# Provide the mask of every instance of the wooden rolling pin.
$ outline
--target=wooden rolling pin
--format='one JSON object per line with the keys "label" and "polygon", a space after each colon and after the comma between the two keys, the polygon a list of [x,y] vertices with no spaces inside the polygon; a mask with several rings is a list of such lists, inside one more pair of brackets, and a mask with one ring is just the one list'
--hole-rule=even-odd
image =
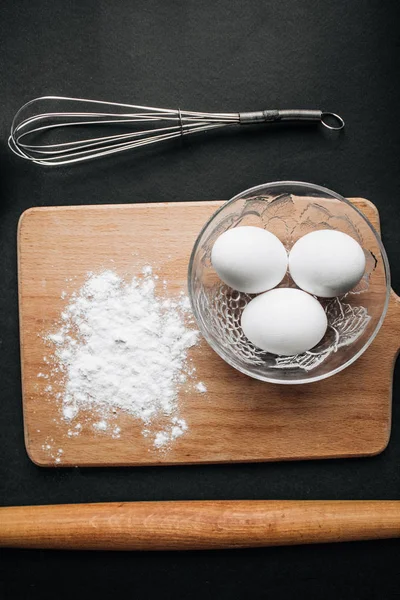
{"label": "wooden rolling pin", "polygon": [[253,547],[335,542],[400,537],[400,501],[184,501],[160,502],[110,503],[12,507],[0,508],[0,547],[58,549],[101,550],[192,550]]}

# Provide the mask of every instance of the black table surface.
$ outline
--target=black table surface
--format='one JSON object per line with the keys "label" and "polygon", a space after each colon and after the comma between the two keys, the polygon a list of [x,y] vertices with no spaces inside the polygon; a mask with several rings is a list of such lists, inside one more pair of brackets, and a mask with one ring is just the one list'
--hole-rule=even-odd
{"label": "black table surface", "polygon": [[[400,370],[394,371],[393,428],[390,444],[382,454],[374,458],[269,464],[108,469],[44,469],[31,463],[24,449],[20,378],[16,252],[16,225],[23,210],[35,206],[227,199],[247,187],[274,180],[302,180],[324,185],[346,196],[362,196],[374,201],[380,212],[383,238],[391,263],[393,287],[400,293],[399,190],[400,119],[398,115],[400,61],[397,1],[363,0],[276,0],[272,1],[124,0],[2,0],[0,12],[0,106],[1,259],[0,264],[0,367],[1,381],[0,428],[0,500],[2,505],[111,501],[178,499],[391,499],[400,498]],[[399,580],[400,541],[392,540],[337,545],[191,553],[81,553],[5,550],[0,555],[0,597],[4,599],[94,597],[113,594],[115,598],[390,598],[396,596]],[[80,166],[48,169],[26,163],[9,152],[6,141],[13,114],[28,99],[46,94],[67,95],[149,105],[221,112],[273,108],[322,108],[340,113],[346,121],[346,130],[339,136],[326,135],[319,127],[290,127],[210,134]]]}

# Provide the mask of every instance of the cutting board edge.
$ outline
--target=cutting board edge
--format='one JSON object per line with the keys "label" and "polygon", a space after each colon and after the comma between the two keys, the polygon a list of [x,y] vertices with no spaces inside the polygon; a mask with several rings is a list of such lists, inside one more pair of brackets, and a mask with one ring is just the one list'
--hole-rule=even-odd
{"label": "cutting board edge", "polygon": [[165,467],[182,466],[236,464],[257,464],[277,462],[296,462],[310,460],[328,460],[354,458],[365,458],[377,456],[385,451],[390,441],[391,429],[389,426],[388,434],[383,445],[376,450],[368,451],[360,451],[349,453],[345,453],[301,455],[280,457],[262,458],[248,458],[244,459],[236,458],[224,460],[220,459],[219,460],[205,459],[189,461],[165,461],[129,462],[118,461],[114,462],[108,462],[106,466],[103,462],[84,462],[80,461],[78,465],[71,462],[63,462],[55,465],[54,460],[50,462],[35,460],[34,455],[26,449],[28,457],[37,467],[44,468],[71,468],[82,467],[86,468],[113,467]]}
{"label": "cutting board edge", "polygon": [[19,347],[21,376],[22,398],[23,429],[24,433],[24,441],[25,449],[30,460],[38,466],[45,466],[36,462],[31,452],[29,434],[26,393],[25,378],[24,352],[25,350],[25,337],[23,333],[24,325],[23,327],[24,320],[22,298],[23,291],[22,284],[21,261],[21,237],[23,224],[25,215],[32,213],[39,207],[33,207],[25,210],[19,217],[17,228],[17,274],[18,296],[18,308],[19,330]]}
{"label": "cutting board edge", "polygon": [[32,214],[43,212],[69,211],[108,210],[111,208],[124,209],[131,209],[134,207],[152,207],[156,208],[165,207],[165,208],[185,205],[186,206],[197,206],[200,204],[206,204],[219,206],[228,201],[226,200],[198,200],[198,201],[166,202],[145,202],[135,203],[113,204],[73,205],[35,206],[25,209],[21,214],[18,221],[18,235],[26,217],[28,217]]}

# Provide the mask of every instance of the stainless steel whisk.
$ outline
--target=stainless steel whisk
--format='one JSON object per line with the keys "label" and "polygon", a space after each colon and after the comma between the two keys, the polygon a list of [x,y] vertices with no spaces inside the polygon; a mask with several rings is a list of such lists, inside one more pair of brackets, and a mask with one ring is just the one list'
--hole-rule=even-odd
{"label": "stainless steel whisk", "polygon": [[[186,111],[179,109],[166,109],[78,98],[51,96],[45,96],[32,100],[21,107],[14,117],[8,142],[10,148],[16,155],[40,165],[68,165],[124,151],[199,132],[236,125],[243,125],[293,121],[319,122],[328,129],[337,131],[343,129],[345,121],[337,114],[316,110],[269,110],[250,112],[226,113],[213,113]],[[66,128],[71,134],[74,128],[84,128],[121,125],[128,126],[132,125],[135,129],[127,132],[58,141],[43,143],[34,140],[45,134]],[[47,112],[38,112],[38,104],[48,104]],[[64,110],[54,110],[61,105]]]}

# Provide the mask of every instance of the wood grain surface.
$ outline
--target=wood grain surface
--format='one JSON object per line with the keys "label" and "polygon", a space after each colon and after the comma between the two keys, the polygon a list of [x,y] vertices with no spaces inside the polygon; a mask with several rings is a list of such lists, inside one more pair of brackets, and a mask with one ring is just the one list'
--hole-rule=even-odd
{"label": "wood grain surface", "polygon": [[[168,280],[171,295],[186,289],[187,264],[192,247],[201,226],[222,202],[210,202],[33,208],[23,214],[20,221],[18,241],[20,327],[25,442],[29,456],[37,465],[54,466],[58,448],[63,450],[60,466],[146,465],[264,461],[373,455],[382,451],[388,443],[391,424],[392,375],[400,338],[400,299],[392,292],[387,315],[381,330],[371,346],[353,365],[331,378],[307,385],[285,386],[262,383],[233,370],[208,347],[204,340],[189,352],[197,370],[197,377],[207,385],[207,394],[201,394],[183,386],[180,396],[181,413],[190,429],[165,454],[153,449],[149,440],[142,436],[140,425],[125,413],[117,417],[122,436],[115,440],[88,427],[77,437],[67,437],[68,425],[59,419],[59,406],[55,398],[56,386],[49,393],[47,379],[37,374],[48,375],[49,368],[44,359],[49,350],[42,338],[58,321],[66,301],[60,296],[80,288],[90,271],[111,268],[126,277],[137,275],[145,264],[155,265],[162,277]],[[353,199],[355,203],[379,230],[379,218],[376,208],[364,199]]]}
{"label": "wood grain surface", "polygon": [[27,506],[0,508],[0,547],[84,550],[202,550],[337,542],[400,537],[400,501],[246,501],[203,501],[107,503],[45,506]]}

